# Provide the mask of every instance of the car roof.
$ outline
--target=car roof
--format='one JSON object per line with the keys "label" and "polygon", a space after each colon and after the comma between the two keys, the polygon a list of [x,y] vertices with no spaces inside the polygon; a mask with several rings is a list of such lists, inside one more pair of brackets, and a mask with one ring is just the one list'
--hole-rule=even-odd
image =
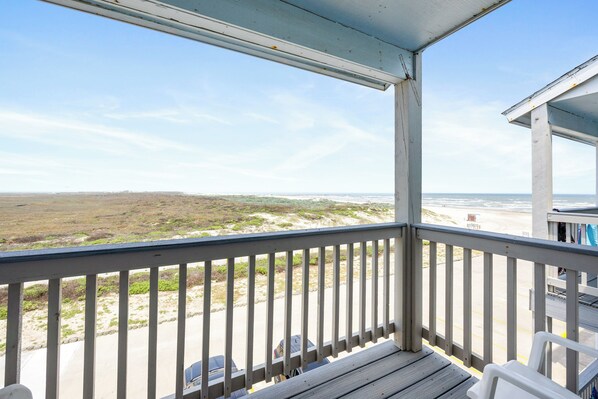
{"label": "car roof", "polygon": [[[187,383],[200,376],[202,371],[202,360],[194,363],[189,367],[185,371],[185,380]],[[224,368],[224,356],[220,355],[209,357],[208,369],[208,373]],[[233,372],[237,371],[235,362],[231,359],[232,366],[231,368]],[[218,378],[217,377],[212,378]]]}
{"label": "car roof", "polygon": [[[290,343],[291,353],[295,353],[301,351],[301,335],[294,335],[290,337]],[[284,339],[282,339],[279,343],[278,348],[280,348],[280,353],[276,355],[282,356],[284,353]],[[309,347],[313,347],[315,346],[312,341],[311,342],[308,338],[307,342],[308,344],[308,349]]]}

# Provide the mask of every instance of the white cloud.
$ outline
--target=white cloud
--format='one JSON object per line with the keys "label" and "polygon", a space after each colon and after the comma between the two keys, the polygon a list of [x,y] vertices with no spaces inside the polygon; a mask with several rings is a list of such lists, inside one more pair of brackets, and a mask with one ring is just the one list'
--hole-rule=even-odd
{"label": "white cloud", "polygon": [[175,109],[159,109],[151,111],[127,112],[117,112],[107,113],[103,115],[106,117],[112,119],[120,120],[135,119],[156,119],[179,124],[188,123],[190,119],[183,117],[181,112]]}
{"label": "white cloud", "polygon": [[114,153],[125,144],[130,147],[135,147],[152,151],[176,150],[182,152],[194,152],[199,150],[182,143],[166,139],[145,133],[137,132],[125,129],[71,119],[67,120],[45,115],[6,111],[0,111],[0,135],[8,136],[17,139],[24,139],[62,146],[64,145],[77,147],[88,146],[92,148]]}
{"label": "white cloud", "polygon": [[275,119],[269,116],[262,114],[254,112],[247,112],[243,114],[243,115],[257,121],[270,123],[273,124],[278,124],[279,122]]}

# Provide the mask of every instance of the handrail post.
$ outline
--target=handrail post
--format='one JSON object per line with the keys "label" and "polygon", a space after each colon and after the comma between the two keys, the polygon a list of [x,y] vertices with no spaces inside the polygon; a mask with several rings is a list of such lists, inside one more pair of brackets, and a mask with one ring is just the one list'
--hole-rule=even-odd
{"label": "handrail post", "polygon": [[5,369],[5,375],[4,379],[5,385],[15,384],[20,383],[21,359],[22,327],[22,317],[23,293],[24,283],[11,283],[8,288],[8,304],[7,317],[6,340]]}
{"label": "handrail post", "polygon": [[422,346],[422,249],[422,241],[417,238],[417,230],[413,227],[404,227],[400,238],[396,239],[395,246],[395,344],[404,350],[416,352],[421,350]]}

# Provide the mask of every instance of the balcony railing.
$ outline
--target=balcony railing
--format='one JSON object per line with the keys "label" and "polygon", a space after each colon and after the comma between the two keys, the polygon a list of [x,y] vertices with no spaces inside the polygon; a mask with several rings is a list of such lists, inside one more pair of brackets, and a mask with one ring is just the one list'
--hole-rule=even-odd
{"label": "balcony railing", "polygon": [[[596,245],[595,240],[588,240],[588,236],[594,233],[595,227],[598,223],[598,207],[578,208],[557,209],[547,214],[549,229],[549,236],[551,240],[582,245]],[[590,398],[592,389],[598,384],[598,361],[594,361],[580,374],[580,397],[585,398]],[[580,272],[578,278],[579,286],[579,294],[598,298],[597,277],[596,271],[592,273]],[[565,276],[554,269],[547,279],[548,291],[562,294],[566,293]],[[585,322],[591,318],[591,313],[598,313],[598,308],[590,309],[585,306],[581,313],[581,325],[596,331],[597,326],[590,326]],[[557,313],[562,313],[559,308]]]}
{"label": "balcony railing", "polygon": [[[506,271],[506,310],[506,344],[507,360],[517,359],[518,328],[517,299],[518,277],[523,260],[533,268],[533,290],[530,307],[534,310],[533,332],[546,330],[546,265],[564,268],[567,278],[563,283],[566,289],[566,333],[568,338],[577,340],[579,336],[579,290],[576,278],[579,272],[596,274],[598,267],[598,248],[574,246],[563,243],[498,234],[422,224],[415,227],[418,239],[429,241],[429,325],[423,328],[423,336],[432,344],[443,348],[445,353],[461,359],[466,366],[472,366],[481,371],[486,364],[493,362],[493,356],[496,350],[493,339],[498,329],[494,324],[495,295],[493,277],[496,258],[501,258],[500,264]],[[482,291],[483,301],[481,322],[483,341],[480,352],[474,352],[471,347],[477,343],[472,341],[473,321],[473,304],[472,289],[474,285],[483,284]],[[567,387],[573,391],[578,392],[578,357],[576,352],[568,350],[566,356],[566,375]],[[455,295],[461,296],[463,336],[459,342],[453,337]],[[444,302],[444,335],[437,334],[437,304]],[[460,268],[462,279],[462,293],[456,293],[454,287],[455,266]],[[438,272],[441,266],[444,276],[444,298],[438,298]],[[476,265],[483,270],[473,269],[472,254],[473,250],[483,253],[482,261]],[[445,261],[439,264],[437,253],[440,244],[445,247]],[[456,262],[453,256],[457,247],[462,248],[462,261]],[[547,355],[547,374],[551,365],[550,351]],[[476,274],[480,279],[474,282]]]}
{"label": "balcony railing", "polygon": [[[174,392],[174,397],[205,398],[230,394],[325,357],[334,356],[404,329],[418,329],[429,343],[462,360],[465,365],[480,370],[496,358],[496,334],[505,334],[506,359],[516,359],[519,327],[517,291],[523,283],[517,278],[526,272],[532,276],[533,331],[546,330],[546,264],[566,269],[566,330],[568,338],[577,339],[579,326],[578,272],[597,273],[598,248],[448,227],[420,224],[411,227],[411,251],[423,244],[427,265],[417,253],[413,264],[405,264],[407,228],[403,223],[375,225],[160,242],[8,253],[0,254],[0,283],[8,285],[8,305],[5,365],[5,385],[19,381],[21,349],[24,283],[48,280],[47,346],[45,386],[47,398],[57,397],[59,393],[59,375],[61,308],[61,286],[64,279],[85,275],[85,331],[82,388],[84,397],[92,397],[97,390],[111,389],[121,398],[133,384],[153,397]],[[119,273],[116,387],[98,386],[96,375],[96,335],[98,274]],[[147,348],[147,379],[142,382],[128,378],[129,343],[129,274],[149,268],[149,315]],[[174,267],[178,272],[178,296],[175,344],[166,387],[158,385],[166,379],[158,371],[158,348],[159,282],[161,270]],[[188,270],[198,266],[203,274],[203,309],[201,327],[193,334],[186,334]],[[189,359],[185,354],[189,337],[201,335],[201,347],[193,361],[202,360],[202,379],[200,385],[185,390],[183,373]],[[223,327],[218,329],[212,307],[213,272],[216,267],[226,272]],[[222,378],[208,381],[208,359],[215,354],[212,345],[214,339],[222,339],[225,364]],[[256,323],[256,280],[264,272],[266,294],[264,323]],[[576,353],[567,352],[567,387],[578,390],[578,359]],[[244,337],[240,340],[235,333],[236,316],[234,299],[240,295],[247,296],[241,325]],[[506,293],[506,316],[505,331],[495,324],[498,290]],[[246,291],[235,294],[236,271],[242,262],[247,268]],[[301,335],[301,351],[291,354],[290,339],[295,332]],[[240,371],[233,372],[233,348],[242,348]],[[275,359],[272,353],[276,337],[283,338],[283,356]],[[504,287],[494,280],[496,268],[504,268]],[[404,307],[402,294],[413,292],[413,306]],[[277,294],[282,294],[282,312],[274,312]],[[293,296],[302,311],[293,318]],[[279,328],[275,328],[275,319],[281,313],[283,321]],[[263,343],[263,354],[255,351],[257,342]],[[411,269],[412,280],[405,280],[405,269]],[[415,297],[427,291],[427,296],[422,303]],[[548,352],[546,372],[550,372],[551,356]],[[313,348],[308,345],[309,336],[316,342]],[[282,261],[282,271],[277,276],[276,269]],[[437,319],[444,319],[444,325],[438,325]],[[463,335],[454,334],[462,327]],[[416,286],[407,288],[415,280]]]}
{"label": "balcony railing", "polygon": [[[178,268],[178,309],[175,358],[168,392],[174,392],[174,398],[201,398],[228,396],[237,389],[250,388],[257,382],[270,381],[275,376],[323,358],[337,355],[389,335],[396,330],[390,313],[394,306],[394,285],[390,277],[401,264],[401,258],[390,252],[402,249],[405,224],[392,223],[374,225],[224,237],[6,253],[0,254],[0,284],[8,284],[8,306],[6,330],[5,385],[19,382],[22,335],[23,293],[25,283],[43,280],[48,282],[47,342],[45,389],[47,398],[59,397],[61,332],[62,280],[80,276],[85,276],[85,329],[82,391],[85,398],[92,398],[97,390],[116,392],[118,398],[125,398],[128,385],[141,383],[129,379],[127,373],[129,352],[129,273],[149,268],[149,311],[147,357],[147,397],[154,397],[164,391],[164,387],[158,387],[157,358],[158,344],[159,286],[161,268]],[[98,386],[96,356],[98,274],[115,273],[119,275],[117,372],[116,387]],[[186,332],[187,271],[191,267],[203,268],[203,306],[201,338],[201,351],[197,360],[202,360],[201,384],[188,389],[184,387]],[[246,260],[247,276],[245,338],[233,341],[234,323],[235,270],[241,259]],[[215,267],[226,268],[225,316],[222,330],[211,321],[212,273]],[[275,265],[284,258],[284,331],[274,331]],[[265,326],[256,326],[256,265],[266,267],[267,289]],[[208,381],[212,339],[224,337],[224,377]],[[293,319],[294,252],[300,252],[300,320]],[[310,313],[310,261],[317,254],[316,312]],[[244,347],[244,370],[233,372],[233,345]],[[284,356],[273,360],[274,334],[280,334],[284,339]],[[298,324],[301,337],[301,352],[291,353],[290,343],[293,330]],[[263,362],[255,362],[254,344],[259,340],[264,340]],[[315,347],[308,347],[308,338],[315,325],[315,342]],[[327,280],[331,276],[331,301],[326,302]],[[344,273],[344,287],[341,287],[341,269]],[[332,254],[331,262],[326,262],[327,252]],[[341,289],[345,299],[341,304]],[[354,297],[357,307],[354,312]]]}

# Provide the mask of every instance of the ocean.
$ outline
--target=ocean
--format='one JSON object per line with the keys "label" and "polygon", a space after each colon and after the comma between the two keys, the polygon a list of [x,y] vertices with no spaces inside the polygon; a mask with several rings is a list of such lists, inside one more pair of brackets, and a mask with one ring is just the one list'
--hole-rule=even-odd
{"label": "ocean", "polygon": [[[480,208],[497,209],[524,212],[531,212],[531,194],[494,194],[448,193],[425,193],[422,197],[423,206],[463,208]],[[354,193],[332,194],[312,193],[314,194],[279,194],[274,196],[296,199],[315,199],[330,200],[339,202],[362,203],[393,203],[393,194],[377,193]],[[567,208],[583,208],[596,206],[596,196],[589,194],[555,194],[553,198],[554,207],[558,209]]]}

